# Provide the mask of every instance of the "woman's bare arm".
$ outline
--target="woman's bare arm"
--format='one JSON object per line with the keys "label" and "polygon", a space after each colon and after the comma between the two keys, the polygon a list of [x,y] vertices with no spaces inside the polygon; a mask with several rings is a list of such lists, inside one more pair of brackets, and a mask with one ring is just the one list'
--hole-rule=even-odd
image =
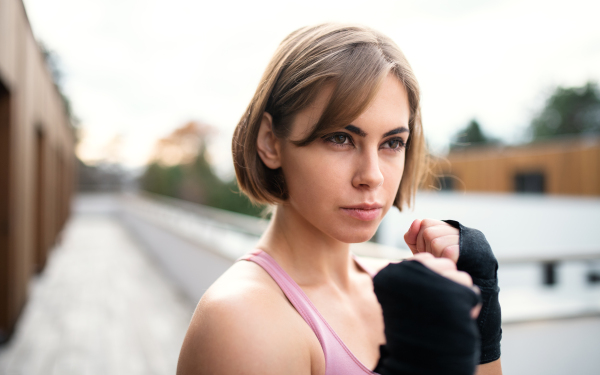
{"label": "woman's bare arm", "polygon": [[500,358],[495,361],[477,366],[477,370],[476,375],[502,375],[501,361]]}

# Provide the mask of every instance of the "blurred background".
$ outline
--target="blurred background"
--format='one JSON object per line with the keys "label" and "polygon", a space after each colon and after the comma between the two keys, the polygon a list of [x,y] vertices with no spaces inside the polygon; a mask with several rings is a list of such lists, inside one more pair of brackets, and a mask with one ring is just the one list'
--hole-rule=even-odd
{"label": "blurred background", "polygon": [[498,258],[503,316],[502,363],[506,374],[600,374],[600,171],[600,5],[590,1],[386,1],[306,1],[296,4],[271,1],[239,2],[148,1],[0,0],[0,374],[174,374],[180,346],[195,305],[208,286],[238,257],[252,248],[269,221],[237,191],[229,146],[234,127],[246,107],[275,48],[286,35],[299,27],[328,21],[364,23],[387,34],[397,42],[413,66],[422,88],[424,127],[431,154],[432,173],[417,196],[414,211],[390,210],[372,241],[352,246],[355,253],[369,257],[402,258],[409,253],[401,237],[414,218],[454,219],[484,231]]}

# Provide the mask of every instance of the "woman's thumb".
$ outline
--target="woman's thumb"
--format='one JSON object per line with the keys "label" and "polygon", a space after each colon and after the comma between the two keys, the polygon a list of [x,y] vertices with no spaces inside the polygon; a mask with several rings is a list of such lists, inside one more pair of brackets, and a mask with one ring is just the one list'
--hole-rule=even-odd
{"label": "woman's thumb", "polygon": [[404,239],[406,243],[414,254],[417,253],[417,239],[421,224],[422,219],[417,219],[412,222],[412,223],[408,230],[404,235]]}

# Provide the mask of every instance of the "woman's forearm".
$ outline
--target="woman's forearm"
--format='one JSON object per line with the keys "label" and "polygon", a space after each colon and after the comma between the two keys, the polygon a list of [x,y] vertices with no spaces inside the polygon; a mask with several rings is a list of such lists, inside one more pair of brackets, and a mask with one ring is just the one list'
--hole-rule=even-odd
{"label": "woman's forearm", "polygon": [[495,361],[480,365],[477,366],[477,368],[476,375],[502,375],[501,361],[500,358],[496,360]]}

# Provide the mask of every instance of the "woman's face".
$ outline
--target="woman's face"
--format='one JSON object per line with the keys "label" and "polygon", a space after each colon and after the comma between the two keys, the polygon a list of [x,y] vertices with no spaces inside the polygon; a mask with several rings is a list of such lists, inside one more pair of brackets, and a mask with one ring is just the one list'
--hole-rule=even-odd
{"label": "woman's face", "polygon": [[373,236],[380,222],[394,202],[403,173],[405,157],[405,148],[409,135],[409,105],[406,90],[399,80],[390,73],[385,80],[370,106],[352,123],[302,147],[295,146],[289,140],[300,140],[309,134],[325,107],[331,88],[325,87],[311,106],[296,114],[289,139],[281,145],[281,165],[289,194],[286,206],[304,219],[309,227],[345,243],[364,242]]}

